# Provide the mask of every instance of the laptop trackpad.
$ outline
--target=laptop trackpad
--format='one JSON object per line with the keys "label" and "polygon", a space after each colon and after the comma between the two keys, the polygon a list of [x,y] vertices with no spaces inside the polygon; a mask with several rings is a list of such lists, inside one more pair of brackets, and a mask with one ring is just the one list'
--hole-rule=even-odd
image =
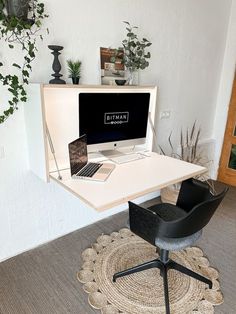
{"label": "laptop trackpad", "polygon": [[100,181],[104,181],[108,178],[112,171],[115,167],[115,165],[114,164],[106,163],[105,165],[104,163],[94,175],[92,178],[92,179]]}
{"label": "laptop trackpad", "polygon": [[109,168],[102,166],[97,172],[97,173],[102,174],[106,174],[110,173],[112,169],[110,168]]}

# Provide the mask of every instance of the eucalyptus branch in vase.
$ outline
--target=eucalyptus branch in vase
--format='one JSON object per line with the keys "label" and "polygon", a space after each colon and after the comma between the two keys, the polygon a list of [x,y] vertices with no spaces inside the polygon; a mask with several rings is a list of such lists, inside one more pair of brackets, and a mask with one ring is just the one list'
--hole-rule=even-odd
{"label": "eucalyptus branch in vase", "polygon": [[136,33],[137,26],[131,26],[129,22],[125,21],[124,22],[126,25],[127,35],[126,33],[127,38],[122,41],[122,45],[124,50],[124,61],[123,61],[126,68],[129,72],[129,83],[132,84],[132,81],[134,72],[140,69],[143,70],[149,66],[149,60],[151,57],[151,55],[150,51],[146,51],[146,48],[150,47],[152,44],[149,40],[145,38],[139,39],[137,34]]}

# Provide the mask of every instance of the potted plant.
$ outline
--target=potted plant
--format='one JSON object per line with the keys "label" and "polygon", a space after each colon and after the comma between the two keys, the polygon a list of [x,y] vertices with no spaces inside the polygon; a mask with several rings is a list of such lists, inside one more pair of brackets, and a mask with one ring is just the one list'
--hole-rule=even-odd
{"label": "potted plant", "polygon": [[81,66],[82,62],[79,60],[74,61],[70,59],[71,60],[67,60],[68,69],[69,73],[69,78],[73,78],[72,79],[73,84],[79,84],[79,82],[81,75]]}
{"label": "potted plant", "polygon": [[[168,143],[170,147],[170,153],[168,154],[165,152],[161,146],[159,146],[160,150],[163,155],[168,155],[172,157],[188,162],[202,166],[206,167],[210,162],[205,155],[203,150],[199,146],[199,142],[201,131],[201,129],[196,127],[196,120],[189,131],[188,127],[184,133],[181,129],[180,136],[179,148],[175,149],[171,140],[172,132],[170,134],[168,138]],[[162,189],[161,192],[161,198],[162,202],[166,202],[170,203],[175,204],[177,200],[181,183],[177,183]],[[197,177],[200,180],[207,181],[210,186],[211,190],[214,190],[214,188],[209,180],[208,174],[204,174]]]}
{"label": "potted plant", "polygon": [[37,49],[36,44],[38,38],[43,39],[42,35],[38,33],[41,29],[43,19],[49,16],[45,12],[43,3],[38,0],[0,0],[0,39],[4,39],[4,43],[6,43],[10,49],[14,49],[15,45],[20,45],[23,52],[23,64],[13,63],[12,67],[20,72],[17,76],[17,72],[6,74],[1,69],[5,65],[0,61],[0,83],[6,86],[11,96],[8,101],[8,106],[0,115],[0,124],[2,123],[18,109],[19,102],[27,102],[27,93],[25,87],[29,82],[30,71],[32,70],[31,63],[35,58]]}
{"label": "potted plant", "polygon": [[138,75],[138,71],[139,69],[143,70],[149,66],[149,60],[151,56],[151,53],[145,49],[153,44],[146,38],[139,39],[135,31],[138,27],[136,26],[131,26],[129,22],[125,21],[124,22],[127,26],[126,28],[127,32],[126,36],[128,37],[122,41],[122,45],[124,50],[124,57],[123,61],[125,66],[128,71],[128,80],[130,85],[134,84],[134,80],[135,72],[137,76]]}
{"label": "potted plant", "polygon": [[28,16],[29,6],[29,4],[30,0],[5,0],[6,5],[6,9],[8,17],[16,17],[23,20],[26,20]]}

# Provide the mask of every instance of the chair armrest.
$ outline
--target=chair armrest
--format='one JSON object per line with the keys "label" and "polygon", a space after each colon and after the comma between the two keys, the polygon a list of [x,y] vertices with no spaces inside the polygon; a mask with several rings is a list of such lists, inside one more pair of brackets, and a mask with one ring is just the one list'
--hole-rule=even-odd
{"label": "chair armrest", "polygon": [[146,209],[142,207],[131,202],[129,202],[129,216],[130,230],[134,233],[150,243],[154,245],[155,245],[155,240],[158,229],[158,225],[160,224],[161,218],[153,211],[149,209]]}

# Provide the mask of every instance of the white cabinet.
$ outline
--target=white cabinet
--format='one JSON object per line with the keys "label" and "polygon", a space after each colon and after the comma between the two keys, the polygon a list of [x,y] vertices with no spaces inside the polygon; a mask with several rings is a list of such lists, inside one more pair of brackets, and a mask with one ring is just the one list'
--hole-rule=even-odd
{"label": "white cabinet", "polygon": [[[79,112],[78,108],[79,102],[79,92],[124,92],[146,92],[150,93],[150,106],[149,110],[152,121],[155,121],[156,95],[157,88],[153,86],[115,86],[63,85],[54,85],[30,84],[28,89],[29,97],[28,103],[24,106],[26,127],[28,139],[29,158],[31,170],[39,177],[45,181],[49,182],[50,175],[55,169],[55,164],[50,150],[48,144],[46,133],[46,122],[48,127],[53,143],[59,167],[61,169],[69,168],[68,143],[79,137],[79,120],[78,116]],[[152,143],[153,137],[150,125],[148,123],[147,140],[144,147],[152,151]]]}
{"label": "white cabinet", "polygon": [[[146,92],[150,92],[150,119],[154,121],[156,102],[156,87],[137,87],[131,86],[125,87],[103,86],[44,85],[32,84],[29,88],[29,103],[25,105],[25,118],[28,137],[30,168],[36,175],[46,181],[52,179],[59,184],[66,190],[75,195],[88,205],[98,211],[105,210],[125,203],[130,200],[145,196],[151,193],[157,193],[159,189],[191,177],[204,172],[205,168],[178,160],[173,158],[152,153],[148,157],[125,164],[117,165],[107,181],[103,182],[97,182],[85,180],[76,180],[71,178],[69,166],[68,143],[79,137],[78,100],[79,92],[112,92]],[[48,146],[48,142],[46,134],[46,124],[47,124],[54,146],[59,167],[62,176],[62,180],[58,180],[58,175],[55,169],[55,162]],[[146,143],[142,148],[152,150],[153,135],[149,122]]]}

